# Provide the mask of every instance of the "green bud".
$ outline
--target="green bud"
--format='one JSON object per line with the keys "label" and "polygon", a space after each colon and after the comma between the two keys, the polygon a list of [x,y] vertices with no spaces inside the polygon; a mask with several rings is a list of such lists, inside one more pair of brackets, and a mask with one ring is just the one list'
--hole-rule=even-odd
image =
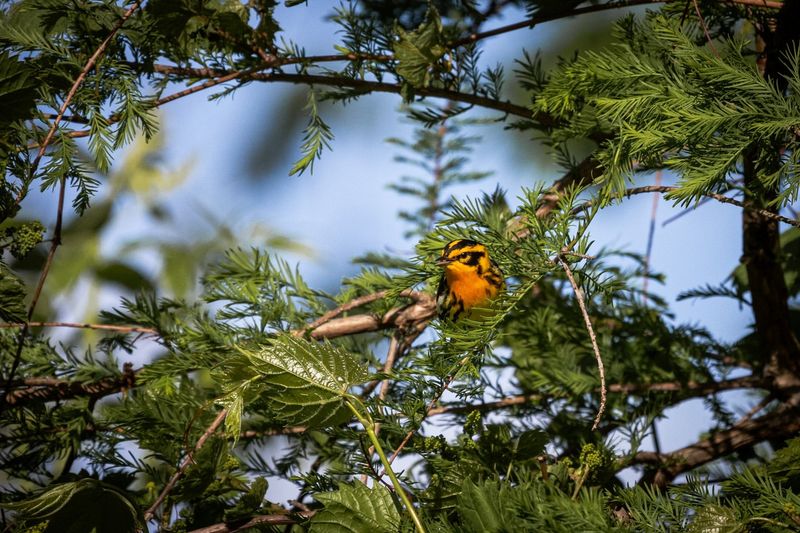
{"label": "green bud", "polygon": [[483,429],[482,418],[481,414],[478,410],[474,410],[467,415],[466,420],[463,427],[465,434],[470,435],[475,435],[480,433]]}

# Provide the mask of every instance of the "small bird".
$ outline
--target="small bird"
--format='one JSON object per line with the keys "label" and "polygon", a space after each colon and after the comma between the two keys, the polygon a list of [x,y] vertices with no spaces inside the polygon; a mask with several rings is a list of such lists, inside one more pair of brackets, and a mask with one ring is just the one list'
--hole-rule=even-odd
{"label": "small bird", "polygon": [[435,263],[444,269],[437,291],[437,301],[440,318],[454,321],[463,316],[470,316],[472,307],[483,307],[505,289],[505,282],[503,273],[497,265],[489,256],[487,248],[482,244],[473,240],[459,239],[450,242],[443,248],[441,258]]}

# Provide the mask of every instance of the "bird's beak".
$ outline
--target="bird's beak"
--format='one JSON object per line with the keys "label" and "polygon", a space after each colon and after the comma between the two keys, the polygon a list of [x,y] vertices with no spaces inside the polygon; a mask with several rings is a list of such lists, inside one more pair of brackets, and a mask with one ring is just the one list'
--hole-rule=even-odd
{"label": "bird's beak", "polygon": [[449,259],[441,258],[443,259],[439,259],[435,264],[440,267],[444,267],[453,262],[451,259]]}

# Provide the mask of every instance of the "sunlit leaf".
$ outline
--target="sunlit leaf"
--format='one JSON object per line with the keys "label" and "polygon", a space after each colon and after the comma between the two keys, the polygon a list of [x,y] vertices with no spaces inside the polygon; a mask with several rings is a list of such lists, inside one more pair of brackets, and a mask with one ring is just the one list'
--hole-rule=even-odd
{"label": "sunlit leaf", "polygon": [[394,532],[398,531],[400,516],[389,491],[381,485],[371,488],[358,481],[351,485],[341,484],[338,491],[326,493],[314,494],[315,499],[324,504],[325,508],[314,516],[311,522],[311,532],[316,533],[369,533]]}

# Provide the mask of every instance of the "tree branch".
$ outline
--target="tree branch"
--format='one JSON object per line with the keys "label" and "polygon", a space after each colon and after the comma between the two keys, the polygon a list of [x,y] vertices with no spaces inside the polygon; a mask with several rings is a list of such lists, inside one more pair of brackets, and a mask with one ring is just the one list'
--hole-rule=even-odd
{"label": "tree branch", "polygon": [[154,328],[138,326],[133,325],[129,326],[106,324],[80,323],[68,322],[28,322],[26,323],[0,323],[0,329],[23,328],[27,325],[28,328],[43,327],[60,327],[98,330],[122,333],[142,333],[156,335],[161,333]]}
{"label": "tree branch", "polygon": [[[633,383],[625,384],[610,384],[607,388],[608,392],[630,395],[642,395],[652,392],[676,392],[683,393],[680,399],[684,400],[693,397],[698,397],[729,390],[740,389],[765,389],[769,383],[763,378],[752,376],[747,376],[728,380],[705,383],[690,381],[686,383],[677,382],[664,382],[644,384]],[[487,412],[524,405],[533,402],[541,402],[545,396],[541,394],[521,394],[506,397],[498,400],[476,404],[461,405],[463,404],[439,406],[429,411],[429,416],[448,414],[467,414],[475,410],[482,412]]]}
{"label": "tree branch", "polygon": [[583,292],[578,285],[567,263],[559,255],[558,260],[565,272],[573,289],[576,298],[587,329],[597,364],[600,381],[600,404],[592,427],[592,431],[596,430],[599,424],[606,407],[606,399],[607,391],[606,387],[604,366],[591,321],[586,306],[584,299]]}
{"label": "tree branch", "polygon": [[[762,349],[761,355],[767,373],[785,386],[788,382],[800,388],[800,342],[793,332],[788,302],[789,295],[782,263],[780,232],[775,215],[769,216],[770,211],[762,209],[778,196],[774,187],[766,186],[759,177],[759,172],[770,173],[771,169],[762,169],[757,163],[756,147],[745,151],[743,176],[745,196],[745,203],[753,208],[744,210],[742,215],[743,233],[743,252],[741,261],[745,266],[755,322],[755,327]],[[800,34],[797,27],[797,17],[800,12],[800,1],[786,1],[778,15],[776,31],[771,33],[764,50],[766,61],[764,76],[781,90],[785,90],[789,66],[783,59],[800,44]],[[775,158],[779,157],[780,147],[775,146]]]}
{"label": "tree branch", "polygon": [[[796,227],[800,227],[800,220],[792,219],[778,214],[763,208],[725,196],[722,194],[709,192],[702,195],[719,202],[736,206],[771,221],[778,222],[782,222]],[[629,197],[634,195],[652,193],[669,193],[679,190],[679,187],[669,186],[652,185],[630,188],[619,194],[619,197]],[[573,209],[575,213],[588,209],[594,203],[591,200]]]}
{"label": "tree branch", "polygon": [[[416,291],[403,291],[399,295],[415,299],[413,304],[393,308],[383,315],[362,314],[339,318],[330,318],[349,310],[386,296],[386,292],[380,292],[358,298],[327,313],[301,330],[296,330],[293,334],[304,331],[312,338],[317,340],[337,338],[343,336],[394,328],[412,332],[415,338],[436,314],[436,303],[430,295]],[[77,382],[50,377],[28,378],[36,383],[22,381],[25,388],[13,389],[13,382],[6,384],[6,394],[2,402],[7,406],[18,406],[31,401],[49,401],[62,400],[85,396],[90,396],[98,398],[110,395],[135,387],[138,370],[133,370],[127,362],[120,378],[109,378],[92,382]],[[22,324],[10,323],[0,324],[0,328],[33,327],[66,327],[83,328],[130,333],[160,334],[157,330],[133,325],[124,326],[62,322],[31,322]]]}
{"label": "tree branch", "polygon": [[669,483],[678,475],[740,450],[749,448],[767,439],[787,438],[800,431],[800,414],[798,407],[800,396],[795,395],[791,401],[781,405],[774,411],[756,419],[744,418],[725,431],[717,432],[686,447],[664,454],[653,452],[639,452],[633,457],[631,464],[641,464],[657,466],[656,470],[645,477],[643,482],[650,482],[662,487]]}
{"label": "tree branch", "polygon": [[9,406],[18,407],[32,401],[45,402],[70,399],[81,396],[88,396],[92,398],[99,398],[132,388],[136,386],[136,371],[134,371],[131,363],[124,363],[122,374],[117,377],[111,377],[91,382],[79,382],[59,379],[54,377],[37,377],[27,378],[21,381],[22,388],[15,388],[13,383],[8,385],[4,400]]}
{"label": "tree branch", "polygon": [[245,523],[234,527],[232,524],[220,523],[190,531],[189,533],[236,533],[251,529],[261,525],[288,525],[297,524],[298,520],[294,517],[310,518],[317,512],[312,510],[310,511],[301,511],[296,513],[288,514],[256,515]]}
{"label": "tree branch", "polygon": [[[626,8],[659,3],[668,3],[681,0],[628,0],[624,1],[611,2],[569,9],[559,13],[550,12],[543,15],[537,15],[525,20],[483,32],[479,32],[449,43],[448,47],[453,48],[470,44],[491,37],[526,28],[531,28],[537,24],[580,15],[602,11]],[[782,2],[769,0],[726,0],[730,3],[772,9],[780,9]]]}
{"label": "tree branch", "polygon": [[396,307],[381,316],[370,314],[360,314],[331,320],[319,326],[308,334],[312,339],[331,339],[347,335],[376,331],[389,328],[409,328],[418,323],[431,320],[436,315],[436,303],[431,295],[420,293],[415,303],[401,307]]}

